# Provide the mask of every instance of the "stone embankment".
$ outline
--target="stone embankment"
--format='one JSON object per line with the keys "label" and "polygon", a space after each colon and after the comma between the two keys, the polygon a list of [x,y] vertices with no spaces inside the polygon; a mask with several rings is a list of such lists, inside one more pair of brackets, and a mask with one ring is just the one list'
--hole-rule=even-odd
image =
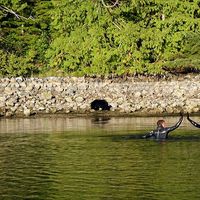
{"label": "stone embankment", "polygon": [[94,100],[99,99],[106,100],[111,107],[110,109],[110,113],[151,114],[157,114],[166,113],[170,114],[182,112],[196,113],[200,112],[200,75],[193,76],[191,75],[179,78],[154,80],[148,79],[143,79],[139,80],[135,78],[129,78],[126,80],[119,79],[83,78],[68,77],[62,78],[58,77],[38,78],[10,78],[12,79],[4,78],[0,79],[0,116],[10,117],[11,116],[29,116],[35,114],[45,113],[49,114],[56,113],[87,113],[94,112],[91,108],[91,104]]}

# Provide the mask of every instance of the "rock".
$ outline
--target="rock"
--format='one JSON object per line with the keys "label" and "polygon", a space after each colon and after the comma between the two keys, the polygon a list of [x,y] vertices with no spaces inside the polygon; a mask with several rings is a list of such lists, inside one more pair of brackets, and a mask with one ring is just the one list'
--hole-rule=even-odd
{"label": "rock", "polygon": [[178,80],[178,78],[167,77],[164,79],[157,81],[156,79],[146,78],[143,76],[124,79],[115,79],[110,77],[103,79],[100,77],[93,78],[63,77],[31,78],[6,78],[0,79],[0,110],[3,115],[11,116],[11,115],[20,113],[29,116],[33,112],[39,112],[54,113],[59,111],[63,111],[66,113],[73,111],[78,112],[85,112],[90,110],[91,102],[97,99],[106,100],[111,107],[110,111],[119,111],[123,113],[135,112],[142,113],[161,113],[165,112],[172,113],[177,113],[181,111],[187,112],[199,112],[200,108],[199,104],[200,100],[200,75],[191,75]]}
{"label": "rock", "polygon": [[6,104],[7,107],[13,107],[15,104],[15,99],[10,98],[10,99],[7,100],[5,104]]}
{"label": "rock", "polygon": [[124,103],[124,101],[123,97],[121,97],[117,99],[117,104],[120,105]]}
{"label": "rock", "polygon": [[57,108],[56,107],[52,107],[50,110],[50,114],[51,112],[52,114],[57,112]]}
{"label": "rock", "polygon": [[138,98],[142,96],[141,91],[140,93],[139,91],[135,93],[134,96],[136,98]]}
{"label": "rock", "polygon": [[51,100],[53,96],[51,92],[52,91],[46,91],[44,92],[40,95],[40,98],[43,100]]}
{"label": "rock", "polygon": [[69,86],[66,91],[66,94],[70,96],[74,96],[75,95],[77,91],[77,87],[75,86]]}
{"label": "rock", "polygon": [[21,82],[20,85],[21,88],[26,88],[26,82]]}
{"label": "rock", "polygon": [[110,103],[111,108],[109,109],[112,111],[116,111],[118,108],[118,104],[116,103],[112,103],[114,102]]}
{"label": "rock", "polygon": [[166,112],[170,114],[171,114],[175,111],[174,110],[173,108],[168,106],[167,108],[166,106]]}
{"label": "rock", "polygon": [[78,103],[80,103],[84,101],[84,98],[80,96],[79,96],[74,100]]}
{"label": "rock", "polygon": [[6,86],[4,90],[4,92],[6,95],[10,95],[14,93],[14,91],[12,87]]}
{"label": "rock", "polygon": [[56,92],[58,93],[62,93],[64,90],[65,89],[60,86],[56,86],[55,89]]}
{"label": "rock", "polygon": [[11,111],[7,111],[5,114],[6,117],[10,117],[14,115],[15,114]]}
{"label": "rock", "polygon": [[35,85],[30,84],[26,87],[26,91],[31,92],[33,90],[34,86]]}
{"label": "rock", "polygon": [[24,108],[24,115],[27,117],[31,115],[31,110],[27,108]]}

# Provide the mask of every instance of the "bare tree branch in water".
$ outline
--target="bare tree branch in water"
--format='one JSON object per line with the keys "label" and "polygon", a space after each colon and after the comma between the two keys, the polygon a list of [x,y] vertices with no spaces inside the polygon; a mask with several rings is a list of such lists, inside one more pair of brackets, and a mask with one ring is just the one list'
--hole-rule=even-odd
{"label": "bare tree branch in water", "polygon": [[33,19],[31,20],[35,19],[31,16],[28,17],[30,18],[27,18],[18,14],[11,9],[5,6],[1,5],[0,6],[0,10],[4,10],[2,11],[12,14],[18,19],[27,19],[25,20],[29,19]]}

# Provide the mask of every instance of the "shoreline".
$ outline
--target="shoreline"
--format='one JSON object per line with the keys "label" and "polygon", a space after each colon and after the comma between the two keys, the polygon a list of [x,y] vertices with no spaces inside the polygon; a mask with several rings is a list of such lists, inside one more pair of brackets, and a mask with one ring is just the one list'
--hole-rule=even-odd
{"label": "shoreline", "polygon": [[[144,77],[108,78],[94,77],[96,78],[80,77],[57,77],[35,78],[0,78],[0,117],[33,117],[50,115],[81,116],[85,117],[98,115],[111,116],[168,116],[177,115],[181,112],[185,113],[189,112],[193,115],[200,115],[200,74],[193,74],[191,75],[187,75],[164,77]],[[91,109],[91,103],[96,100],[103,100],[109,105],[110,111],[95,111]]]}
{"label": "shoreline", "polygon": [[[69,114],[63,113],[57,113],[53,114],[47,113],[49,114],[39,113],[28,116],[23,115],[1,116],[0,115],[0,119],[31,119],[48,118],[52,119],[63,118],[70,118],[68,119],[79,118],[92,119],[97,118],[101,119],[114,118],[149,118],[154,117],[158,118],[173,117],[178,117],[181,115],[178,113],[174,114],[164,113],[155,114],[141,113],[122,113],[104,112],[104,111],[101,113],[67,113]],[[198,113],[190,113],[190,116],[193,117],[200,117],[200,112],[196,112]],[[183,114],[185,118],[187,116],[185,112],[184,114]]]}

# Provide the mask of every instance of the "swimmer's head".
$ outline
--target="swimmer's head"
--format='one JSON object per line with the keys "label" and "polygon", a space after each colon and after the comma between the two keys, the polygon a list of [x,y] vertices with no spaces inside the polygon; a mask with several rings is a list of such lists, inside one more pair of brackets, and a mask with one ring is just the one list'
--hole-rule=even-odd
{"label": "swimmer's head", "polygon": [[164,129],[165,125],[165,121],[163,120],[158,120],[157,123],[158,128],[159,127],[163,127]]}

